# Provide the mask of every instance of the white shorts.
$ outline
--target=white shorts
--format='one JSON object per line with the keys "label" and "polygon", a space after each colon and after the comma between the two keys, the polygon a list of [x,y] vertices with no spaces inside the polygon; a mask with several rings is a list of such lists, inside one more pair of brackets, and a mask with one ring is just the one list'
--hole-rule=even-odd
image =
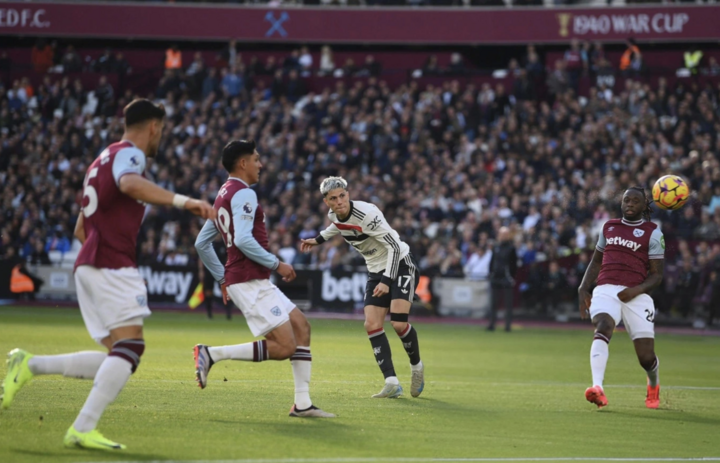
{"label": "white shorts", "polygon": [[87,265],[82,265],[75,270],[75,278],[78,301],[85,324],[92,338],[100,345],[102,340],[110,335],[110,330],[124,326],[143,325],[143,319],[151,314],[147,304],[147,288],[137,268],[128,267],[119,269],[100,269]]}
{"label": "white shorts", "polygon": [[654,338],[654,318],[655,312],[653,300],[648,294],[642,294],[624,304],[616,295],[627,287],[616,285],[601,285],[594,288],[590,309],[591,318],[602,313],[610,315],[617,325],[622,321],[631,339],[648,338]]}
{"label": "white shorts", "polygon": [[270,281],[265,280],[252,280],[247,282],[234,284],[227,287],[228,294],[237,307],[241,310],[252,333],[256,337],[264,336],[289,320],[289,313],[295,308],[295,304],[291,301]]}

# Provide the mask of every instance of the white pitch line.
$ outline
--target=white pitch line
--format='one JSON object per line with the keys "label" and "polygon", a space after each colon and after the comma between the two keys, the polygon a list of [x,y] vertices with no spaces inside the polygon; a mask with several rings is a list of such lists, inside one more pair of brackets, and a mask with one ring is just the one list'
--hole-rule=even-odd
{"label": "white pitch line", "polygon": [[720,461],[720,457],[676,458],[671,457],[667,458],[614,458],[610,457],[600,458],[589,457],[527,458],[429,458],[422,457],[398,458],[367,457],[360,457],[356,458],[314,458],[256,459],[228,460],[164,460],[142,461],[121,461],[112,463],[377,463],[381,462],[394,463],[471,462],[597,462],[667,462]]}
{"label": "white pitch line", "polygon": [[[431,384],[470,384],[478,386],[508,386],[531,387],[587,387],[587,383],[516,382],[450,381],[435,380],[427,382]],[[662,390],[687,390],[720,391],[720,387],[684,386],[663,385]],[[194,383],[195,379],[133,379],[132,383],[172,383],[183,382]],[[375,383],[378,381],[372,380],[341,381],[335,380],[331,381],[313,380],[313,384],[368,384]],[[224,382],[235,383],[267,383],[268,380],[256,380],[244,379],[242,380],[209,380],[208,383],[220,383]],[[646,385],[640,384],[611,385],[603,385],[603,389],[624,388],[632,388],[645,389]],[[34,379],[33,382],[64,382],[68,379]],[[293,380],[277,379],[271,381],[279,383],[292,383]]]}

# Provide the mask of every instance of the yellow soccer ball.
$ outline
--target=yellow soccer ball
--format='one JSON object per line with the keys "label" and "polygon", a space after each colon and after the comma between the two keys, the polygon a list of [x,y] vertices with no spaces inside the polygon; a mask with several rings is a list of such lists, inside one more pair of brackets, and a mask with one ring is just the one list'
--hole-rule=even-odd
{"label": "yellow soccer ball", "polygon": [[690,197],[690,188],[688,182],[681,177],[676,175],[667,175],[658,179],[655,183],[652,189],[652,194],[653,200],[658,207],[665,210],[676,210],[680,208],[687,202]]}

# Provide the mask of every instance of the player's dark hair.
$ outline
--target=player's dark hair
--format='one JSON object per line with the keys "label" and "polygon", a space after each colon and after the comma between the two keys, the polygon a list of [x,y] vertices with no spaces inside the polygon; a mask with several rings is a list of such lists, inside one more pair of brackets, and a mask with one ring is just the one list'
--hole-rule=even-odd
{"label": "player's dark hair", "polygon": [[125,126],[127,128],[152,120],[162,120],[166,117],[165,107],[161,104],[155,104],[147,99],[135,99],[124,108]]}
{"label": "player's dark hair", "polygon": [[650,196],[648,196],[645,190],[642,186],[634,186],[627,189],[626,191],[636,191],[640,192],[643,196],[646,206],[642,212],[642,216],[645,220],[650,221],[651,219],[652,210],[651,208],[652,200]]}
{"label": "player's dark hair", "polygon": [[222,157],[222,163],[224,167],[228,172],[232,172],[238,160],[244,156],[251,155],[256,151],[256,142],[253,140],[232,140],[223,148]]}

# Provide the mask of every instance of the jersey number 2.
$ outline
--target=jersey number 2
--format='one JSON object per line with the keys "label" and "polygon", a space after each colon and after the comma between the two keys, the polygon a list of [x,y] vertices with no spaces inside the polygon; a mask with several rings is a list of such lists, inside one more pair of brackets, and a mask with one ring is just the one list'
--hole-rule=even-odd
{"label": "jersey number 2", "polygon": [[645,310],[647,317],[646,315],[646,320],[649,322],[654,322],[654,311],[649,309],[647,309]]}
{"label": "jersey number 2", "polygon": [[232,235],[230,231],[230,226],[231,220],[230,215],[225,208],[221,207],[218,211],[218,215],[216,221],[216,226],[224,235],[223,237],[227,247],[231,247],[233,244],[233,240]]}

